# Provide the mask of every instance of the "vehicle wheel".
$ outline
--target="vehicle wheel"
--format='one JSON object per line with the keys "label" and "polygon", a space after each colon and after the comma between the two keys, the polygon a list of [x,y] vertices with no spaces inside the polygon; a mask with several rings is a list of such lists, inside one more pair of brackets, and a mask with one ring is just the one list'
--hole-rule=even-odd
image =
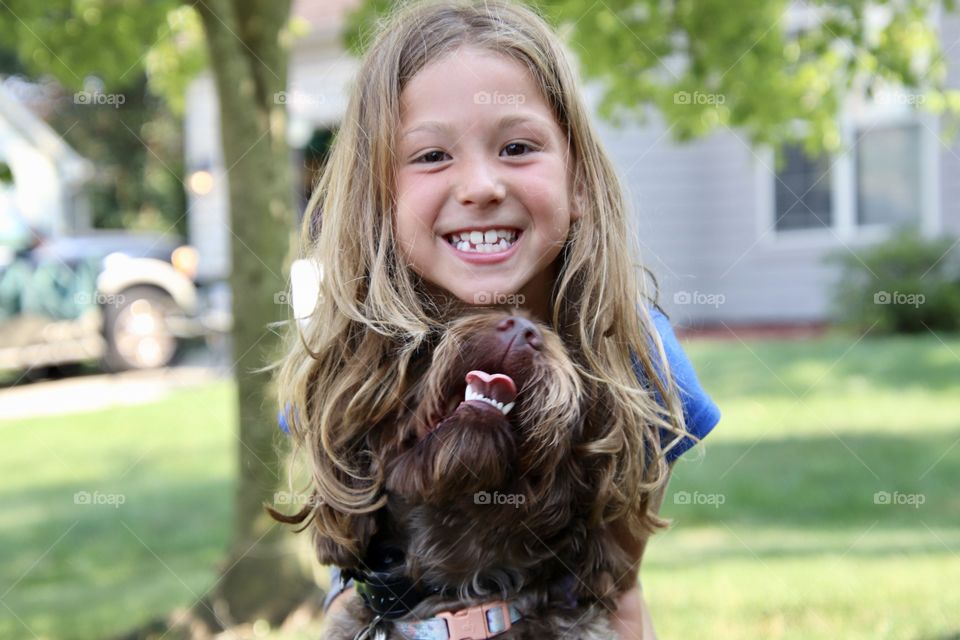
{"label": "vehicle wheel", "polygon": [[180,312],[178,306],[169,294],[157,288],[145,286],[139,286],[124,290],[117,298],[123,301],[115,305],[107,305],[103,308],[106,349],[103,367],[110,371],[120,371],[132,369],[148,369],[166,366],[172,362],[177,352],[178,342],[167,326],[166,317]]}

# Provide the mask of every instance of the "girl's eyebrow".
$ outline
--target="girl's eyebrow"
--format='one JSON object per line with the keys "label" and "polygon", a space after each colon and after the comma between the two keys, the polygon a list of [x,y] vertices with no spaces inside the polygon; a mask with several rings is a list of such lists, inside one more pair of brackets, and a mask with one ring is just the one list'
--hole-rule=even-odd
{"label": "girl's eyebrow", "polygon": [[[496,130],[520,124],[524,124],[545,125],[546,123],[543,118],[537,116],[512,114],[503,117],[492,127]],[[452,134],[456,131],[453,124],[434,121],[426,121],[404,132],[401,137],[401,140],[416,132],[421,131],[429,131]]]}

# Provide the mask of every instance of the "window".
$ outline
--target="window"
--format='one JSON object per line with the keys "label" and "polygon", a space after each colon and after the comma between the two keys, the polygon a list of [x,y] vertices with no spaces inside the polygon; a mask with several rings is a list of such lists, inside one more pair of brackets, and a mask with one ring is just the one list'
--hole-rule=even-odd
{"label": "window", "polygon": [[835,154],[809,158],[800,145],[787,145],[783,151],[783,159],[775,175],[771,175],[773,164],[772,152],[759,166],[761,215],[758,233],[762,238],[773,230],[772,240],[801,241],[878,237],[894,227],[915,224],[932,233],[939,227],[937,189],[939,178],[936,115],[909,115],[848,119],[842,129],[843,149]]}
{"label": "window", "polygon": [[828,156],[824,155],[811,159],[800,145],[787,145],[784,149],[784,164],[781,170],[777,172],[775,182],[775,227],[776,231],[795,229],[822,228],[831,226],[832,220],[830,162]]}
{"label": "window", "polygon": [[857,200],[856,219],[858,225],[894,225],[919,221],[921,211],[920,146],[920,133],[918,125],[902,125],[890,127],[871,129],[862,134],[856,147],[856,196]]}

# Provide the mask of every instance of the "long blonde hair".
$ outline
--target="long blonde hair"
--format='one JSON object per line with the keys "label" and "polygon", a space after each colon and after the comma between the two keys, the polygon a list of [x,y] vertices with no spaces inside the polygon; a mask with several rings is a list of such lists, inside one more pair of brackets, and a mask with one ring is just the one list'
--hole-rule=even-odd
{"label": "long blonde hair", "polygon": [[[647,295],[646,272],[634,258],[638,253],[628,221],[622,186],[593,129],[562,45],[544,19],[531,8],[500,0],[447,0],[408,3],[384,21],[361,63],[343,121],[305,215],[301,238],[301,255],[322,263],[323,273],[319,304],[305,327],[293,325],[277,379],[280,407],[286,407],[294,441],[309,452],[318,534],[349,548],[355,546],[357,519],[384,505],[382,469],[370,461],[366,431],[389,417],[400,404],[411,358],[438,325],[462,309],[430,296],[423,282],[404,264],[398,251],[393,222],[394,151],[400,119],[400,95],[412,78],[428,64],[464,46],[485,49],[518,60],[531,74],[567,138],[575,183],[583,196],[581,219],[572,224],[551,295],[551,326],[563,339],[607,424],[598,425],[583,449],[607,467],[596,496],[603,522],[617,522],[637,538],[667,524],[646,508],[649,493],[661,486],[667,473],[659,432],[670,432],[673,444],[686,433],[679,397],[647,307],[657,299]],[[647,383],[638,383],[631,351]]]}

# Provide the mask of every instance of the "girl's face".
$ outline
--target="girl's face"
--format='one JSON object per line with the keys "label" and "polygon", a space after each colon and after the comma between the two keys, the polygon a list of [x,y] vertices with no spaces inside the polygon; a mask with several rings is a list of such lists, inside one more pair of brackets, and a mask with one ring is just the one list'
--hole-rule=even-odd
{"label": "girl's face", "polygon": [[571,175],[565,137],[525,66],[509,57],[475,48],[462,48],[425,66],[407,85],[402,94],[397,160],[396,232],[404,259],[422,278],[469,304],[522,306],[546,320],[549,293],[556,275],[553,265],[566,240],[571,222],[579,217],[572,204]]}

